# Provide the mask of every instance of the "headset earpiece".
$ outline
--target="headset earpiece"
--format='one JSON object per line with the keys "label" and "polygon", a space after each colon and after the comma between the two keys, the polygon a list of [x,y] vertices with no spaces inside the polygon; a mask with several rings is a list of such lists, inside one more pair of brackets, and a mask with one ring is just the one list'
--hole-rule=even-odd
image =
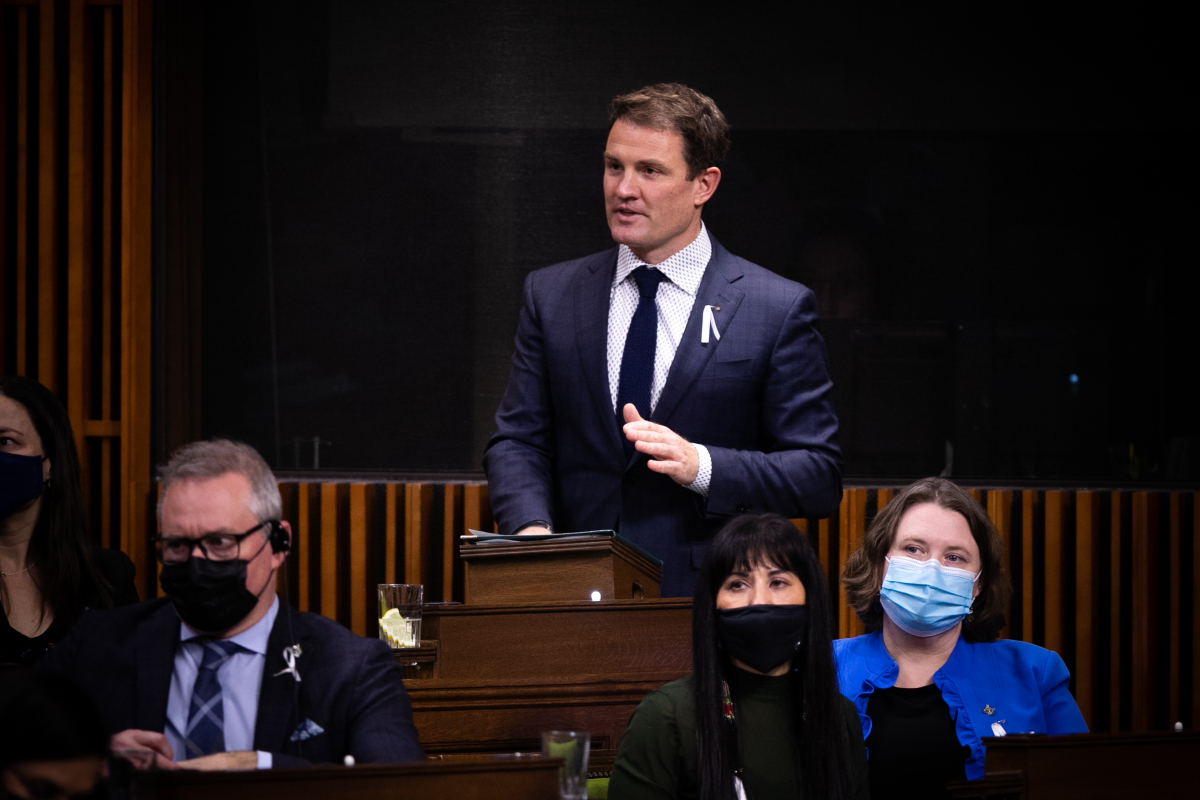
{"label": "headset earpiece", "polygon": [[273,520],[269,520],[270,531],[267,538],[273,553],[286,552],[290,550],[291,544],[288,532],[279,521]]}

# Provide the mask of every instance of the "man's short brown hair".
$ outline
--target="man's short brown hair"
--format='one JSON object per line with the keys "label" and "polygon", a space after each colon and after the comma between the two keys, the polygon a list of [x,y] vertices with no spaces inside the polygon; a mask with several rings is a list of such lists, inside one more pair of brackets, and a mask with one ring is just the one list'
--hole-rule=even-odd
{"label": "man's short brown hair", "polygon": [[677,130],[684,139],[684,159],[688,166],[688,180],[692,180],[706,169],[720,165],[729,149],[729,124],[713,100],[700,92],[678,83],[658,83],[615,97],[610,104],[610,126],[622,118],[633,125],[660,130]]}
{"label": "man's short brown hair", "polygon": [[876,516],[866,532],[862,546],[848,558],[841,580],[847,591],[848,602],[870,633],[880,628],[884,612],[878,600],[884,571],[885,558],[894,542],[899,523],[909,509],[922,503],[932,503],[964,517],[980,552],[982,569],[978,582],[980,593],[973,601],[972,610],[962,631],[969,642],[994,642],[1005,623],[1005,615],[1011,596],[1011,583],[1003,565],[1003,543],[996,529],[979,502],[951,481],[939,478],[924,478],[901,490]]}

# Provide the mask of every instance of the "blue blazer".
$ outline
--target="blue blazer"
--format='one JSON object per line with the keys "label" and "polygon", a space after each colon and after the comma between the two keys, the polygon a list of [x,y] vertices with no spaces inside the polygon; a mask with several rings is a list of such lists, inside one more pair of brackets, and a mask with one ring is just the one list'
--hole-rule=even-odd
{"label": "blue blazer", "polygon": [[[970,756],[966,764],[966,778],[973,780],[983,777],[985,751],[980,738],[994,735],[991,725],[999,722],[1006,733],[1085,734],[1088,728],[1068,688],[1069,672],[1058,653],[1030,644],[1011,640],[971,644],[960,637],[947,663],[932,676],[950,710],[960,744],[970,747]],[[841,693],[856,704],[869,754],[871,721],[865,712],[871,692],[895,686],[899,668],[884,646],[882,634],[878,632],[834,642]]]}
{"label": "blue blazer", "polygon": [[[274,768],[303,766],[312,763],[341,763],[348,753],[359,763],[405,763],[423,758],[400,668],[384,642],[359,637],[325,617],[283,608],[284,600],[269,636],[255,728],[254,748],[272,753]],[[168,599],[157,599],[115,609],[85,612],[67,637],[38,662],[40,667],[56,670],[74,679],[94,698],[113,734],[130,728],[161,732],[165,729],[169,688],[180,631],[180,621]],[[274,676],[286,667],[282,649],[298,641],[303,651],[296,665],[303,679],[297,684],[290,674]],[[310,720],[325,731],[297,742],[291,738],[304,720]]]}
{"label": "blue blazer", "polygon": [[[527,276],[509,383],[496,417],[497,431],[488,444],[484,458],[491,506],[503,534],[533,520],[549,520],[559,532],[613,528],[664,562],[663,596],[689,596],[708,542],[728,517],[741,513],[773,511],[790,517],[825,516],[835,511],[841,495],[841,460],[823,342],[813,327],[816,306],[811,290],[730,254],[713,239],[711,257],[658,404],[649,419],[710,450],[713,472],[707,499],[646,468],[646,456],[627,457],[621,425],[613,410],[607,370],[607,332],[611,290],[618,248],[536,271]],[[701,344],[701,324],[705,305],[720,307],[714,314],[721,337]]]}

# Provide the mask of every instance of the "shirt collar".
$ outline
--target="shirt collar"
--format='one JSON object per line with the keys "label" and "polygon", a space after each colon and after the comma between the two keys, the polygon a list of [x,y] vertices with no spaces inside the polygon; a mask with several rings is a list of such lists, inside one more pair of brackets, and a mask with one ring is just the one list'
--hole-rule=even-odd
{"label": "shirt collar", "polygon": [[696,238],[683,249],[656,265],[648,265],[635,255],[627,245],[619,245],[618,260],[613,285],[615,287],[627,279],[634,270],[642,266],[650,266],[661,271],[666,278],[692,296],[696,295],[706,267],[711,257],[712,246],[703,221],[701,230]]}
{"label": "shirt collar", "polygon": [[[228,639],[245,650],[262,655],[266,654],[269,637],[279,610],[279,598],[276,594],[267,613],[261,619],[248,629]],[[184,642],[206,635],[195,631],[181,622],[180,642]]]}

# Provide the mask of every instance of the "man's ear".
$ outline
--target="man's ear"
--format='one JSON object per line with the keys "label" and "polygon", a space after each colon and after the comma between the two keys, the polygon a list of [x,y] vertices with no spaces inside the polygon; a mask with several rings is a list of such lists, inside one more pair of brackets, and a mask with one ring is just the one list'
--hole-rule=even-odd
{"label": "man's ear", "polygon": [[721,178],[721,170],[716,167],[709,167],[701,172],[693,179],[694,193],[694,206],[700,207],[707,203],[716,190]]}
{"label": "man's ear", "polygon": [[294,543],[294,539],[289,522],[285,520],[279,523],[279,526],[286,538],[288,547],[277,552],[272,552],[273,567],[277,568],[283,565],[286,559],[288,553]]}

